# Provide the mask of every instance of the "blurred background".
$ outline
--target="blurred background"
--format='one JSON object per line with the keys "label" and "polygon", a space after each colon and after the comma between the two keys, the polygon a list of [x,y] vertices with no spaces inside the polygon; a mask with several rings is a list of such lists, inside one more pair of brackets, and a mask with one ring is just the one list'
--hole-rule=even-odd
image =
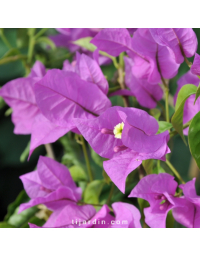
{"label": "blurred background", "polygon": [[[37,164],[39,155],[45,155],[46,153],[44,146],[41,146],[35,150],[29,161],[27,159],[26,149],[30,139],[30,135],[15,135],[13,132],[14,126],[11,120],[11,116],[7,106],[0,97],[0,221],[2,221],[7,212],[8,205],[14,201],[23,188],[22,184],[19,178],[20,175],[34,170]],[[189,147],[184,144],[180,136],[175,136],[170,142],[169,146],[170,146],[172,152],[170,156],[170,160],[174,166],[180,173],[184,180],[187,181],[193,177],[197,177],[197,190],[200,194],[200,173],[195,163],[191,158]],[[63,61],[67,58],[71,61],[72,55],[66,48],[57,48],[54,50],[49,49],[45,44],[36,45],[35,52],[35,59],[42,61],[47,68],[62,68]],[[0,88],[7,82],[13,79],[24,76],[26,72],[26,68],[20,60],[4,63],[1,59],[9,50],[3,41],[0,35]],[[12,47],[14,48],[18,48],[22,54],[26,54],[28,49],[28,38],[26,29],[4,29],[4,34]],[[177,79],[189,70],[188,69],[187,65],[183,63],[180,68],[177,76],[170,81],[170,91],[171,95],[174,95],[177,87]],[[63,147],[60,141],[58,141],[52,145],[57,158],[60,159],[63,154]],[[112,77],[114,73],[113,65],[102,66],[104,74],[108,77]],[[46,36],[55,34],[57,33],[55,29],[49,29],[45,34]],[[197,36],[199,43],[200,41],[200,28],[193,29]],[[197,52],[200,54],[200,43]],[[171,108],[170,114],[173,115],[173,108]],[[112,101],[119,100],[114,97]]]}

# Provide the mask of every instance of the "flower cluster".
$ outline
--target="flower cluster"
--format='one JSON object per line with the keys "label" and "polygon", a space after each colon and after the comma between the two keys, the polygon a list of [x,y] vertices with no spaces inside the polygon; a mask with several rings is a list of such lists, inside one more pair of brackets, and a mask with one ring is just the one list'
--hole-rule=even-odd
{"label": "flower cluster", "polygon": [[[104,159],[102,167],[109,178],[118,189],[119,194],[125,194],[127,177],[136,169],[143,172],[137,184],[132,183],[132,190],[127,199],[129,203],[117,200],[109,203],[113,195],[99,206],[94,203],[86,203],[83,196],[85,187],[74,181],[67,167],[51,158],[40,156],[36,170],[25,174],[20,177],[30,201],[21,204],[19,210],[21,212],[31,207],[42,204],[46,206],[50,212],[50,216],[43,227],[88,228],[141,228],[141,213],[131,202],[131,197],[140,198],[149,202],[150,206],[144,209],[144,221],[150,228],[165,228],[168,211],[172,210],[172,215],[177,222],[187,227],[200,227],[200,199],[195,190],[195,179],[179,186],[178,182],[183,183],[179,174],[172,166],[171,171],[176,175],[176,182],[172,175],[163,171],[154,171],[152,166],[149,173],[145,167],[145,162],[160,163],[160,160],[171,166],[166,159],[171,151],[167,144],[173,134],[182,132],[188,136],[190,121],[200,112],[200,99],[194,93],[186,94],[183,90],[188,83],[198,88],[200,81],[200,56],[196,53],[197,47],[197,39],[193,30],[189,28],[166,28],[140,29],[110,28],[102,29],[58,28],[59,34],[49,37],[56,45],[68,48],[73,56],[73,61],[65,60],[62,69],[47,69],[40,61],[36,61],[27,77],[18,78],[8,82],[0,89],[0,95],[13,110],[12,119],[15,134],[31,134],[29,158],[37,146],[53,143],[69,132],[85,139],[94,152]],[[180,113],[178,121],[173,119],[170,121],[168,108],[169,80],[176,76],[180,66],[185,60],[191,69],[178,80],[178,86],[174,99],[174,104]],[[149,110],[157,107],[164,96],[166,112],[162,114],[166,122],[153,115]],[[100,65],[108,65],[112,60],[116,69],[115,74],[111,81],[106,78]],[[112,99],[115,95],[124,98],[124,107],[114,103]],[[77,41],[89,38],[88,46]],[[131,105],[129,100],[133,96],[138,105]],[[195,55],[193,65],[186,59]],[[35,228],[39,226],[29,223],[30,227]],[[111,86],[112,82],[117,84],[117,88]],[[184,109],[180,110],[179,105],[183,104]],[[86,161],[88,166],[88,157]]]}

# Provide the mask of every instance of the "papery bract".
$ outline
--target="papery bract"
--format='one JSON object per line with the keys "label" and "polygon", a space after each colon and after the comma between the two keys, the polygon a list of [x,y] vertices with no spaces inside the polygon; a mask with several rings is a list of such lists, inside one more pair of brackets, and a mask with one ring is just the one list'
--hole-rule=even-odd
{"label": "papery bract", "polygon": [[81,199],[81,188],[77,188],[72,178],[68,169],[63,165],[50,158],[40,156],[38,163],[37,170],[30,173],[25,174],[19,177],[23,183],[25,189],[28,195],[32,199],[27,203],[21,204],[19,209],[19,213],[20,212],[35,205],[49,203],[54,202],[58,202],[59,206],[59,200],[64,200],[66,204],[76,202]]}
{"label": "papery bract", "polygon": [[200,228],[200,196],[197,196],[195,186],[196,177],[194,179],[190,181],[185,184],[183,184],[180,186],[183,191],[183,195],[184,194],[182,207],[177,208],[173,209],[173,215],[176,221],[189,228]]}
{"label": "papery bract", "polygon": [[108,83],[101,70],[97,62],[91,58],[84,54],[77,54],[76,66],[76,70],[81,79],[86,80],[84,81],[90,82],[97,85],[104,94],[107,94],[108,92],[108,87],[109,87]]}
{"label": "papery bract", "polygon": [[108,28],[101,30],[91,41],[91,43],[95,45],[100,50],[104,51],[113,56],[117,56],[121,53],[125,51],[127,51],[127,49],[131,48],[131,38],[129,32],[124,28]]}
{"label": "papery bract", "polygon": [[35,95],[33,89],[34,84],[39,81],[41,77],[45,72],[45,68],[41,62],[37,61],[34,65],[29,76],[24,78],[18,78],[11,81],[4,85],[0,92],[0,96],[2,96],[6,102],[13,110],[12,117],[12,121],[15,125],[14,132],[16,134],[31,134],[32,125],[36,116],[41,113],[36,103]]}
{"label": "papery bract", "polygon": [[30,150],[29,154],[29,158],[30,156],[34,150],[36,148],[41,145],[55,142],[58,139],[71,130],[75,128],[76,127],[72,124],[69,124],[68,127],[62,127],[55,124],[49,121],[46,117],[41,114],[40,114],[36,116],[34,121],[32,125],[31,134]]}
{"label": "papery bract", "polygon": [[[145,29],[141,28],[136,31],[132,40],[132,44],[134,47],[135,51],[140,53],[151,61],[151,69],[149,70],[149,74],[147,73],[148,77],[147,78],[149,83],[160,83],[162,78],[170,79],[176,75],[178,71],[179,65],[175,61],[172,54],[169,51],[165,46],[158,45],[154,40],[151,35],[149,29]],[[133,64],[133,72],[137,77],[138,75],[136,71],[135,73],[135,68]]]}
{"label": "papery bract", "polygon": [[78,75],[73,72],[62,71],[60,70],[54,69],[48,71],[46,75],[37,83],[35,84],[34,89],[37,103],[42,112],[45,117],[56,124],[60,126],[67,127],[71,124],[73,124],[73,118],[86,118],[84,119],[93,118],[103,112],[112,105],[109,99],[105,95],[96,85],[82,80]]}
{"label": "papery bract", "polygon": [[197,44],[198,44],[196,35],[192,29],[193,28],[151,28],[150,31],[155,41],[160,45],[168,47],[173,53],[175,57],[177,63],[182,63],[184,60],[184,56],[188,57],[192,57],[195,53],[197,49]]}
{"label": "papery bract", "polygon": [[191,67],[191,72],[192,74],[200,76],[200,55],[196,53],[195,54],[195,55],[193,63]]}
{"label": "papery bract", "polygon": [[128,57],[124,57],[125,65],[125,80],[126,86],[130,88],[131,91],[134,95],[138,101],[140,105],[149,108],[155,108],[157,104],[157,100],[158,101],[162,99],[163,92],[161,88],[158,84],[151,84],[144,80],[139,79],[134,76],[132,70],[133,65],[134,67],[134,62],[129,58]]}
{"label": "papery bract", "polygon": [[[110,210],[108,206],[104,205],[96,214],[95,208],[91,205],[83,205],[69,204],[61,208],[56,209],[51,215],[47,221],[43,226],[43,228],[103,228],[141,228],[140,220],[141,216],[139,210],[135,206],[125,203],[120,202],[116,202],[112,204],[115,217],[110,214]],[[35,225],[30,223],[30,228],[40,228]]]}
{"label": "papery bract", "polygon": [[50,39],[55,43],[57,47],[64,47],[68,48],[71,52],[75,52],[75,51],[80,49],[80,47],[72,43],[75,41],[81,38],[88,37],[92,37],[98,33],[100,29],[81,28],[70,28],[66,29],[62,28],[61,29],[57,29],[61,34],[50,36]]}
{"label": "papery bract", "polygon": [[[98,117],[90,120],[76,119],[74,122],[81,133],[89,143],[96,153],[103,157],[112,159],[103,163],[104,169],[119,189],[124,193],[125,189],[125,183],[127,175],[141,164],[142,160],[149,159],[158,159],[165,160],[165,154],[170,152],[166,142],[169,140],[169,135],[168,130],[167,132],[155,135],[158,129],[158,123],[152,116],[148,115],[145,111],[133,108],[111,107]],[[124,124],[121,139],[116,138],[113,131],[116,126],[123,122]]]}
{"label": "papery bract", "polygon": [[176,190],[178,185],[176,181],[174,181],[174,177],[166,173],[162,173],[157,175],[155,174],[148,175],[141,179],[131,192],[129,197],[138,197],[143,199],[149,202],[150,207],[144,209],[145,221],[150,227],[155,228],[166,228],[166,223],[167,213],[173,208],[177,207],[181,207],[182,199],[174,197]]}

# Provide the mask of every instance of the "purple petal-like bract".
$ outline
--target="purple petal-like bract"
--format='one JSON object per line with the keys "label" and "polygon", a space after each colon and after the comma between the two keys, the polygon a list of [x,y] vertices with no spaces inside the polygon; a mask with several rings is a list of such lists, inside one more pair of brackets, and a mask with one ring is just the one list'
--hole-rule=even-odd
{"label": "purple petal-like bract", "polygon": [[[141,228],[140,220],[141,216],[140,212],[135,206],[125,203],[120,202],[116,202],[112,204],[113,210],[115,217],[110,214],[110,210],[108,206],[104,205],[96,214],[95,208],[91,205],[77,205],[74,203],[68,204],[55,210],[51,215],[47,221],[43,226],[43,228]],[[41,228],[30,223],[30,228]]]}
{"label": "purple petal-like bract", "polygon": [[133,60],[127,57],[124,57],[125,65],[125,80],[126,86],[130,88],[131,91],[134,95],[138,101],[140,105],[149,108],[155,108],[157,104],[157,100],[158,101],[162,99],[163,92],[161,88],[158,84],[151,84],[149,83],[145,80],[139,79],[134,76],[132,70],[132,66],[133,68],[134,64]]}
{"label": "purple petal-like bract", "polygon": [[131,192],[129,197],[138,197],[148,201],[151,207],[145,208],[144,212],[145,216],[145,221],[150,227],[155,228],[164,228],[166,225],[166,221],[167,213],[173,208],[178,207],[182,207],[181,203],[183,199],[174,197],[178,183],[174,181],[174,177],[166,173],[162,173],[157,175],[155,174],[148,175],[141,179],[139,182]]}
{"label": "purple petal-like bract", "polygon": [[31,67],[31,72],[29,76],[30,77],[37,77],[41,78],[46,74],[46,70],[44,65],[39,61],[36,61],[32,68]]}
{"label": "purple petal-like bract", "polygon": [[78,75],[73,72],[62,71],[60,70],[54,69],[48,71],[46,75],[37,83],[35,84],[34,89],[36,97],[36,101],[44,116],[52,122],[60,126],[67,127],[71,124],[73,124],[73,118],[82,118],[86,119],[93,118],[97,116],[103,112],[112,105],[111,103],[104,93],[94,84],[81,80]]}
{"label": "purple petal-like bract", "polygon": [[195,57],[193,63],[191,67],[191,72],[192,74],[200,76],[200,55],[196,53],[195,52]]}
{"label": "purple petal-like bract", "polygon": [[36,103],[35,96],[33,89],[33,85],[38,81],[38,78],[26,77],[28,78],[18,78],[9,82],[3,86],[1,90],[0,91],[0,96],[4,98],[5,102],[13,109],[12,118],[12,122],[13,122],[15,126],[14,131],[15,134],[30,134],[31,132],[32,125],[35,117],[40,113],[40,111]]}
{"label": "purple petal-like bract", "polygon": [[49,121],[46,117],[41,114],[40,114],[36,116],[34,121],[32,125],[31,138],[30,147],[29,158],[30,156],[34,150],[36,148],[41,145],[55,142],[55,141],[74,128],[76,127],[70,123],[68,127],[62,127],[55,124]]}
{"label": "purple petal-like bract", "polygon": [[113,56],[117,56],[121,53],[125,51],[127,51],[127,49],[131,48],[131,37],[127,29],[123,28],[108,28],[101,30],[91,41],[91,43],[95,45],[100,50],[104,51]]}
{"label": "purple petal-like bract", "polygon": [[55,43],[57,47],[64,47],[68,48],[71,52],[75,52],[75,51],[80,49],[80,47],[72,43],[75,41],[81,38],[88,37],[92,37],[98,33],[100,29],[86,28],[69,28],[67,29],[63,28],[59,28],[61,29],[57,29],[61,34],[50,36],[50,39]]}
{"label": "purple petal-like bract", "polygon": [[[149,59],[151,66],[148,72],[146,72],[146,76],[149,83],[153,83],[153,84],[161,82],[161,78],[171,79],[173,77],[177,74],[179,66],[175,61],[173,56],[165,46],[158,45],[154,40],[151,35],[149,29],[143,29],[141,28],[136,31],[132,40],[132,44],[135,51],[139,53]],[[137,69],[133,66],[133,72],[136,77],[140,78],[138,75]],[[143,78],[142,75],[141,78]]]}
{"label": "purple petal-like bract", "polygon": [[184,196],[183,199],[182,207],[177,208],[173,209],[173,215],[176,221],[189,228],[200,228],[200,196],[197,196],[195,186],[196,177],[194,179],[180,186],[183,191]]}
{"label": "purple petal-like bract", "polygon": [[79,74],[80,78],[88,82],[90,82],[97,85],[104,94],[107,94],[108,92],[108,83],[101,70],[97,62],[91,58],[84,54],[80,54],[82,55],[78,55],[76,66],[77,73]]}
{"label": "purple petal-like bract", "polygon": [[63,165],[50,158],[40,156],[38,163],[38,170],[21,176],[20,177],[23,183],[25,189],[28,195],[32,199],[27,203],[21,204],[19,211],[20,212],[26,209],[35,205],[40,204],[50,203],[56,201],[57,201],[59,205],[59,200],[65,200],[66,204],[72,202],[76,202],[81,199],[81,188],[77,188],[72,178],[68,169]]}
{"label": "purple petal-like bract", "polygon": [[130,204],[126,203],[118,202],[116,202],[112,204],[112,206],[115,216],[115,223],[110,227],[115,228],[141,228],[141,224],[140,221],[141,215],[139,210],[134,206]]}
{"label": "purple petal-like bract", "polygon": [[198,44],[196,35],[193,30],[192,28],[151,28],[150,31],[155,41],[160,45],[168,47],[173,53],[175,57],[177,63],[182,63],[184,60],[184,56],[188,57],[192,57],[195,53],[197,49],[197,44]]}
{"label": "purple petal-like bract", "polygon": [[[132,108],[113,107],[106,110],[103,114],[96,118],[91,120],[77,119],[74,122],[81,133],[89,143],[96,153],[103,157],[111,159],[109,161],[105,161],[103,164],[105,170],[117,187],[124,193],[125,191],[125,183],[127,175],[141,164],[142,160],[149,159],[156,159],[165,160],[165,154],[169,153],[170,151],[167,145],[167,141],[169,140],[169,135],[168,131],[157,135],[155,135],[158,130],[158,125],[157,121],[143,110]],[[121,139],[115,138],[113,133],[114,127],[123,122],[124,126]]]}
{"label": "purple petal-like bract", "polygon": [[45,74],[45,67],[40,61],[36,61],[31,70],[31,72],[28,77],[22,78],[18,78],[11,81],[4,85],[0,92],[0,96],[2,96],[6,102],[13,110],[12,116],[12,120],[15,126],[14,131],[15,134],[30,134],[32,130],[32,125],[34,121],[35,117],[36,117],[41,113],[36,103],[35,95],[33,89],[34,84],[42,78]]}

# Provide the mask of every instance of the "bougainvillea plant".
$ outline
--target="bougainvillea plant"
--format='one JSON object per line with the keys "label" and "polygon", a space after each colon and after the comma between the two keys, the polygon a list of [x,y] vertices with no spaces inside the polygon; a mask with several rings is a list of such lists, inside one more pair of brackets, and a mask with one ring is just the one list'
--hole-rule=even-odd
{"label": "bougainvillea plant", "polygon": [[[175,169],[170,160],[171,153],[174,149],[172,142],[175,136],[179,136],[188,146],[192,156],[200,169],[200,86],[200,57],[197,52],[198,42],[195,32],[190,28],[140,28],[136,29],[126,28],[75,28],[37,29],[23,29],[21,39],[27,39],[27,54],[22,54],[20,46],[12,47],[1,28],[0,37],[9,50],[0,60],[0,65],[20,59],[24,67],[25,74],[4,84],[0,90],[0,96],[10,108],[5,112],[11,115],[15,134],[30,135],[30,141],[23,153],[24,160],[28,161],[39,147],[46,147],[46,155],[39,156],[36,169],[19,176],[24,188],[8,212],[0,227],[61,228],[149,228],[181,227],[200,228],[200,199],[195,188],[195,177],[186,183],[180,174],[180,170]],[[189,70],[180,76],[174,89],[174,97],[170,90],[172,81],[177,75],[182,65],[187,65]],[[55,142],[59,144],[61,149],[57,153],[54,147]]]}

